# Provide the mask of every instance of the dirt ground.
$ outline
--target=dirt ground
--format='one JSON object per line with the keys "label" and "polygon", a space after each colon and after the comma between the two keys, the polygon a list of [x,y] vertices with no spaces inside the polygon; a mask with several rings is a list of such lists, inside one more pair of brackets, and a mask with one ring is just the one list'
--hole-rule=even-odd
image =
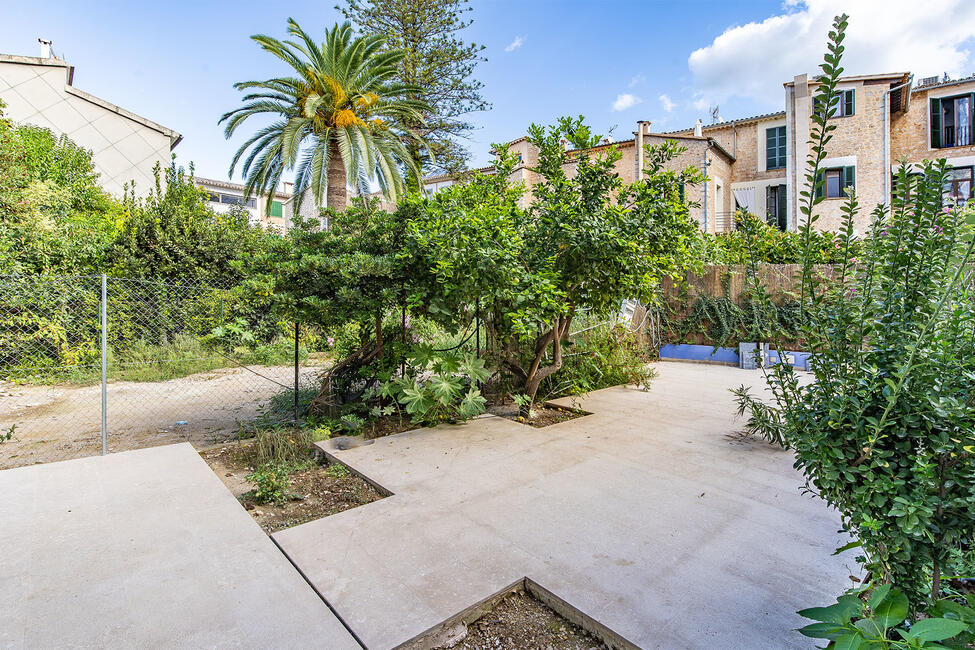
{"label": "dirt ground", "polygon": [[246,477],[255,469],[253,461],[245,446],[238,443],[232,443],[202,451],[201,455],[227,487],[268,534],[375,501],[383,497],[373,486],[346,469],[344,465],[314,466],[308,469],[295,472],[290,475],[290,489],[296,498],[281,504],[257,504],[245,495],[254,488],[254,484],[247,481]]}
{"label": "dirt ground", "polygon": [[[108,451],[118,451],[187,441],[199,447],[226,439],[237,433],[238,423],[254,421],[261,407],[272,397],[294,384],[293,366],[249,366],[219,369],[161,382],[115,382],[108,385]],[[99,454],[101,450],[101,386],[24,386],[0,381],[0,434],[14,427],[12,440],[0,444],[0,469]],[[323,368],[313,366],[301,368],[301,384],[312,383]]]}
{"label": "dirt ground", "polygon": [[581,628],[571,623],[526,592],[518,591],[507,596],[485,615],[468,626],[466,636],[452,648],[462,650],[601,650],[608,647]]}
{"label": "dirt ground", "polygon": [[576,409],[538,405],[534,409],[534,417],[526,418],[519,416],[517,404],[503,404],[487,408],[488,412],[508,419],[539,428],[585,416],[586,412]]}

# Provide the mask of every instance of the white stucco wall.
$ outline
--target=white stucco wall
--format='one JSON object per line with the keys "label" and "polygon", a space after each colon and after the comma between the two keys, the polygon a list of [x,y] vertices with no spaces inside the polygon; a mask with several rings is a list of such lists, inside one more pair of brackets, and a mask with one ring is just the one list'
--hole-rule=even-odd
{"label": "white stucco wall", "polygon": [[61,60],[0,55],[0,98],[6,103],[5,116],[13,121],[45,127],[58,134],[65,134],[79,145],[93,152],[93,162],[100,175],[100,185],[110,193],[120,195],[126,182],[133,182],[136,195],[144,196],[154,184],[152,169],[157,162],[164,167],[170,163],[172,149],[182,138],[178,133],[70,86],[73,69]]}

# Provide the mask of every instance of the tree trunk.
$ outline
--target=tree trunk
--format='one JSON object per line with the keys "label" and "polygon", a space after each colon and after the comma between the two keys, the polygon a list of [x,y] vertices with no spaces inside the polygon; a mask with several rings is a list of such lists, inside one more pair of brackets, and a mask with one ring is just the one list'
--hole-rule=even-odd
{"label": "tree trunk", "polygon": [[329,159],[327,171],[326,206],[338,212],[346,210],[347,205],[347,178],[345,164],[338,146],[333,140],[329,145]]}
{"label": "tree trunk", "polygon": [[[563,364],[562,351],[562,342],[568,335],[570,325],[574,315],[574,308],[572,308],[567,315],[556,319],[552,330],[540,338],[536,346],[536,353],[535,358],[527,371],[523,371],[525,375],[524,394],[530,398],[529,403],[520,407],[520,415],[527,417],[529,411],[534,404],[539,386],[544,379],[560,370]],[[549,342],[553,343],[553,361],[549,366],[541,367],[541,363]]]}

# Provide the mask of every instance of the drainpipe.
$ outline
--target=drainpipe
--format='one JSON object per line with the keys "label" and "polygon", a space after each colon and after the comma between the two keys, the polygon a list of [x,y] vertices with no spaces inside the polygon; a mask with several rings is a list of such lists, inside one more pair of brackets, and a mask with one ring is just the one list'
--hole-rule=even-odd
{"label": "drainpipe", "polygon": [[885,91],[882,104],[883,106],[883,122],[884,126],[883,131],[884,173],[884,179],[883,204],[889,205],[891,193],[890,146],[890,118],[889,101],[890,93],[905,87],[909,87],[913,80],[913,72],[906,82]]}
{"label": "drainpipe", "polygon": [[703,223],[704,233],[708,232],[708,178],[708,168],[710,164],[707,155],[716,142],[709,137],[707,146],[704,152],[703,161],[703,171],[704,175],[703,192]]}

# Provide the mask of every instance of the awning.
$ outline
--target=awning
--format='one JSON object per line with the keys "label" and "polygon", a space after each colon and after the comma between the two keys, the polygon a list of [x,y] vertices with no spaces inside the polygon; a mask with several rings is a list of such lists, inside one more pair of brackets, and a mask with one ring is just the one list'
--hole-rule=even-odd
{"label": "awning", "polygon": [[751,214],[755,214],[755,188],[750,188],[733,189],[733,191],[736,203],[738,207],[744,209]]}

